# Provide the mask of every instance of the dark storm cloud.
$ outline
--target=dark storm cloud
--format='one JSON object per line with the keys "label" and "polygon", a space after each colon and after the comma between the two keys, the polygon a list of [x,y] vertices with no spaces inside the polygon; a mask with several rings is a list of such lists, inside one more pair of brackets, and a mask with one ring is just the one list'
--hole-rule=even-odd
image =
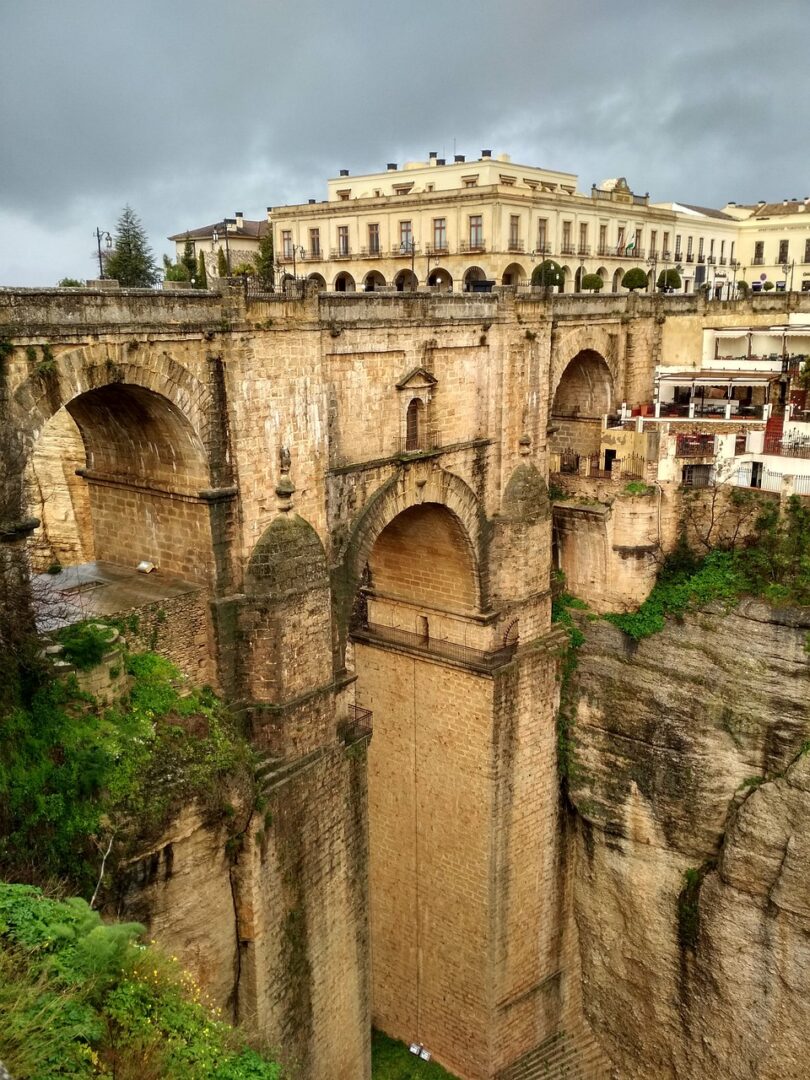
{"label": "dark storm cloud", "polygon": [[137,5],[89,0],[4,0],[0,7],[4,59],[0,79],[0,283],[49,283],[64,275],[91,275],[92,230],[113,225],[121,206],[129,201],[143,218],[157,252],[170,250],[165,235],[241,210],[260,217],[268,205],[323,195],[325,178],[346,167],[357,173],[424,156],[431,150],[476,154],[484,147],[510,152],[515,160],[576,172],[583,191],[606,176],[625,175],[634,188],[654,197],[710,204],[809,194],[806,145],[810,108],[803,90],[810,15],[808,0],[774,2],[605,4],[592,0],[513,0],[505,4],[467,0],[414,0],[406,5],[299,3],[141,0]]}

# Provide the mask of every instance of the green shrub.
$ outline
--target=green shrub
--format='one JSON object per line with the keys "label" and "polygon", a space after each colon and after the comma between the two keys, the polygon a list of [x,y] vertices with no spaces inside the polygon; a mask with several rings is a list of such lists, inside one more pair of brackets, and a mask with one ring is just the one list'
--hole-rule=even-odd
{"label": "green shrub", "polygon": [[670,289],[677,290],[681,288],[682,284],[681,276],[677,269],[673,268],[660,271],[656,284],[658,289]]}
{"label": "green shrub", "polygon": [[14,1075],[32,1080],[83,1079],[103,1075],[129,1080],[279,1080],[279,1066],[245,1046],[244,1038],[223,1023],[190,977],[153,948],[135,943],[144,929],[137,924],[106,924],[81,899],[61,902],[46,898],[37,888],[0,884],[0,1058]]}
{"label": "green shrub", "polygon": [[774,282],[767,280],[762,284],[762,289],[765,291],[772,291],[775,287]]}
{"label": "green shrub", "polygon": [[631,291],[647,287],[647,276],[645,271],[640,267],[634,267],[626,271],[621,281],[621,286]]}
{"label": "green shrub", "polygon": [[65,277],[58,282],[58,287],[63,288],[83,288],[85,283],[75,278]]}
{"label": "green shrub", "polygon": [[437,1063],[423,1061],[411,1053],[406,1045],[378,1031],[373,1031],[372,1036],[372,1080],[454,1080],[454,1077]]}
{"label": "green shrub", "polygon": [[600,275],[595,273],[592,273],[583,275],[581,282],[581,290],[599,292],[604,286],[604,282]]}
{"label": "green shrub", "polygon": [[79,670],[88,670],[99,663],[110,646],[110,639],[112,635],[112,627],[99,623],[82,622],[69,626],[58,632],[57,639],[62,646],[64,657]]}
{"label": "green shrub", "polygon": [[533,271],[531,277],[531,284],[534,286],[562,286],[564,283],[564,275],[562,269],[558,263],[552,260],[548,259],[540,263]]}
{"label": "green shrub", "polygon": [[736,284],[736,289],[742,298],[746,298],[750,293],[750,286],[748,282],[744,280],[739,280]]}

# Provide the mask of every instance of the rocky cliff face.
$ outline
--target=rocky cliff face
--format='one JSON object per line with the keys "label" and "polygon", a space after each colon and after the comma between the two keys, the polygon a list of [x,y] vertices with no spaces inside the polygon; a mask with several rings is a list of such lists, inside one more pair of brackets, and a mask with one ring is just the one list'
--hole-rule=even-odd
{"label": "rocky cliff face", "polygon": [[576,677],[575,756],[570,795],[578,812],[575,903],[582,955],[586,1012],[622,1078],[721,1078],[727,1080],[792,1080],[808,1076],[808,1036],[810,1032],[810,754],[802,753],[810,734],[810,658],[805,650],[810,612],[776,611],[748,600],[732,613],[709,611],[692,614],[636,645],[606,622],[588,622]]}

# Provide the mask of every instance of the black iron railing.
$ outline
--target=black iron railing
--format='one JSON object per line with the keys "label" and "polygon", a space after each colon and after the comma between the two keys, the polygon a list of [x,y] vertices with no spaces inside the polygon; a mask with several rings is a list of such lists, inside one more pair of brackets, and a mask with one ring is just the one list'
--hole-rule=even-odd
{"label": "black iron railing", "polygon": [[715,449],[715,436],[706,434],[683,434],[676,437],[676,456],[682,458],[696,458],[713,456]]}
{"label": "black iron railing", "polygon": [[373,712],[354,704],[350,704],[348,710],[346,718],[338,723],[337,733],[342,742],[346,745],[351,745],[361,740],[370,738],[373,731]]}

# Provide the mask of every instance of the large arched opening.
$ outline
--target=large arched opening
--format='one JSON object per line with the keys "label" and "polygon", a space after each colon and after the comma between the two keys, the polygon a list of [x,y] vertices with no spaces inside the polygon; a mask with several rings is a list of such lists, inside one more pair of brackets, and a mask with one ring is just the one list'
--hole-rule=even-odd
{"label": "large arched opening", "polygon": [[414,272],[409,269],[403,269],[394,277],[394,284],[398,292],[408,292],[415,291],[418,286],[418,280]]}
{"label": "large arched opening", "polygon": [[181,410],[164,395],[136,384],[114,383],[79,393],[45,420],[38,430],[26,470],[28,511],[42,522],[30,541],[32,570],[43,575],[38,595],[44,610],[43,625],[146,606],[164,597],[211,584],[214,576],[209,505],[210,472],[203,442]]}
{"label": "large arched opening", "polygon": [[351,274],[345,271],[341,271],[335,278],[334,283],[334,291],[339,292],[355,292],[356,288],[355,281]]}
{"label": "large arched opening", "polygon": [[477,266],[472,266],[467,269],[463,276],[463,287],[464,291],[471,291],[474,287],[475,283],[482,282],[487,280],[486,275],[483,269]]}
{"label": "large arched opening", "polygon": [[[358,700],[374,714],[374,733],[368,749],[369,879],[372,974],[372,1009],[375,1025],[397,1038],[424,1043],[446,1061],[462,1061],[469,1050],[460,1043],[469,994],[479,992],[473,972],[486,952],[486,923],[465,916],[488,902],[490,871],[486,822],[475,824],[488,802],[487,778],[480,766],[488,753],[492,682],[482,671],[486,651],[481,635],[476,557],[472,541],[459,517],[445,505],[428,502],[403,509],[380,531],[369,553],[361,588],[360,621],[352,634]],[[458,962],[443,962],[449,948]]]}
{"label": "large arched opening", "polygon": [[451,274],[445,269],[441,267],[437,267],[430,271],[428,278],[428,285],[440,292],[452,292],[453,286],[453,279]]}
{"label": "large arched opening", "polygon": [[528,279],[524,267],[520,264],[513,262],[507,266],[502,275],[502,285],[515,286]]}
{"label": "large arched opening", "polygon": [[365,292],[371,292],[386,286],[386,281],[383,275],[378,270],[372,270],[366,274],[363,284]]}
{"label": "large arched opening", "polygon": [[611,411],[614,396],[613,381],[610,370],[603,356],[593,349],[583,349],[566,366],[555,390],[551,414],[551,426],[553,430],[550,447],[552,452],[570,455],[589,456],[599,452],[602,418]]}
{"label": "large arched opening", "polygon": [[308,274],[307,281],[313,284],[317,287],[318,291],[324,291],[326,288],[326,282],[323,276],[316,272],[309,275]]}

